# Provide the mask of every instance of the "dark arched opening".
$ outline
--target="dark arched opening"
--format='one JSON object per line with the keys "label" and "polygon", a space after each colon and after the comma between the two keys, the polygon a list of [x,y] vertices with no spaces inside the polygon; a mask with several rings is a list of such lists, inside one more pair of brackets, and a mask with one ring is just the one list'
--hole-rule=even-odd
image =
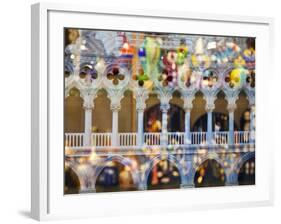
{"label": "dark arched opening", "polygon": [[154,164],[154,165],[150,173],[149,174],[147,181],[147,189],[149,190],[164,189],[173,189],[180,188],[181,180],[180,172],[174,164],[168,160],[162,160]]}
{"label": "dark arched opening", "polygon": [[[147,132],[161,132],[161,129],[160,129],[162,125],[156,125],[158,122],[162,123],[162,114],[160,108],[160,104],[156,104],[146,109],[144,115],[144,130]],[[168,112],[168,132],[184,132],[184,117],[185,113],[183,109],[180,106],[170,103],[170,108]]]}
{"label": "dark arched opening", "polygon": [[[213,122],[212,127],[213,131],[228,131],[229,127],[228,126],[229,122],[228,121],[228,115],[223,113],[217,112],[213,112],[212,115],[212,120]],[[201,131],[206,132],[207,130],[207,113],[205,113],[205,114],[198,118],[191,129],[193,131],[198,132],[196,131]],[[236,129],[237,127],[236,122],[235,124],[234,123]]]}
{"label": "dark arched opening", "polygon": [[238,181],[239,185],[255,185],[255,157],[253,157],[245,162],[240,169],[238,175]]}
{"label": "dark arched opening", "polygon": [[250,109],[246,109],[242,114],[240,118],[240,131],[249,131],[250,129],[250,119],[251,121],[250,113]]}
{"label": "dark arched opening", "polygon": [[64,183],[65,181],[64,188],[64,193],[67,194],[75,194],[79,193],[81,185],[79,179],[77,175],[71,168],[67,167],[65,168],[64,179]]}
{"label": "dark arched opening", "polygon": [[194,181],[195,187],[210,187],[223,186],[225,185],[225,181],[226,179],[224,170],[222,167],[216,160],[212,159],[208,159],[200,165],[197,169],[195,174]]}
{"label": "dark arched opening", "polygon": [[95,185],[96,191],[97,192],[113,192],[126,191],[130,191],[137,190],[136,186],[135,185],[130,171],[130,167],[124,165],[118,162],[113,161],[115,162],[108,162],[107,164],[102,170],[98,177]]}
{"label": "dark arched opening", "polygon": [[234,114],[235,112],[235,119],[238,125],[239,125],[237,129],[235,130],[241,131],[245,131],[249,130],[250,119],[249,102],[246,92],[242,90],[239,94],[239,97],[236,102],[236,108]]}

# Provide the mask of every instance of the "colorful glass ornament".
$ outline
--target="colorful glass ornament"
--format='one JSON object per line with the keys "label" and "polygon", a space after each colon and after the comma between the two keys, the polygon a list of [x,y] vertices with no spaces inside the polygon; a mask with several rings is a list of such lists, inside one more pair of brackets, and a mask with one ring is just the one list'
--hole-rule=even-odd
{"label": "colorful glass ornament", "polygon": [[141,57],[145,57],[146,55],[146,53],[145,48],[141,47],[142,48],[139,48],[138,52],[138,56]]}
{"label": "colorful glass ornament", "polygon": [[124,37],[124,42],[122,46],[122,47],[119,52],[120,52],[120,56],[119,57],[118,62],[121,66],[130,64],[134,55],[134,47],[129,44],[129,42],[128,42],[126,37]]}
{"label": "colorful glass ornament", "polygon": [[182,40],[180,45],[177,49],[177,59],[176,63],[179,65],[185,64],[184,63],[184,62],[187,56],[188,50],[187,46],[186,45],[184,40]]}
{"label": "colorful glass ornament", "polygon": [[126,41],[125,43],[124,41],[122,48],[120,49],[120,53],[122,56],[129,57],[133,57],[134,52],[134,48]]}
{"label": "colorful glass ornament", "polygon": [[175,72],[170,72],[166,69],[163,69],[162,74],[158,77],[158,81],[162,82],[163,87],[167,87],[167,86],[171,87],[175,87],[177,84],[177,73]]}
{"label": "colorful glass ornament", "polygon": [[249,68],[254,68],[255,66],[255,50],[252,48],[248,48],[250,49],[245,49],[243,52],[243,57],[246,63],[246,66]]}
{"label": "colorful glass ornament", "polygon": [[225,78],[225,82],[228,83],[229,87],[232,88],[237,87],[241,87],[241,86],[244,82],[248,73],[248,70],[244,68],[245,64],[245,63],[244,59],[240,56],[239,56],[234,60],[233,65],[236,67],[230,71]]}
{"label": "colorful glass ornament", "polygon": [[178,77],[177,68],[178,70],[177,65],[176,63],[178,54],[173,50],[169,50],[162,58],[162,67],[164,67],[164,68],[161,75],[160,76],[161,82],[162,80],[162,85],[165,86],[175,87],[177,84],[177,75]]}
{"label": "colorful glass ornament", "polygon": [[142,60],[142,64],[145,71],[152,79],[155,78],[157,78],[158,70],[158,64],[160,59],[161,51],[160,46],[161,46],[160,42],[162,41],[158,38],[150,37],[146,37],[145,41],[144,42],[143,47],[145,50],[145,60]]}
{"label": "colorful glass ornament", "polygon": [[195,51],[193,55],[191,56],[191,60],[192,64],[194,67],[198,67],[200,69],[205,69],[209,67],[210,67],[211,63],[210,57],[204,53],[203,40],[204,39],[200,38],[196,41],[195,46]]}
{"label": "colorful glass ornament", "polygon": [[168,51],[166,55],[164,55],[162,60],[163,62],[163,66],[164,64],[165,68],[171,71],[176,70],[177,68],[177,63],[176,65],[178,55],[177,54],[174,50],[169,50],[171,51]]}
{"label": "colorful glass ornament", "polygon": [[235,58],[236,58],[239,53],[241,50],[241,49],[236,43],[232,42],[225,42],[221,40],[222,41],[216,42],[209,42],[207,48],[212,51],[211,60],[217,64],[218,65],[226,64],[227,63],[231,61]]}
{"label": "colorful glass ornament", "polygon": [[246,63],[246,67],[249,69],[254,69],[255,67],[255,38],[247,38],[246,42],[247,48],[243,51],[243,55],[242,55]]}
{"label": "colorful glass ornament", "polygon": [[216,85],[218,81],[218,77],[216,73],[211,70],[208,70],[208,69],[204,71],[202,75],[203,76],[202,79],[202,83],[203,87],[207,87],[211,88],[215,85]]}
{"label": "colorful glass ornament", "polygon": [[185,61],[185,63],[181,66],[179,68],[178,72],[182,82],[184,83],[186,87],[190,87],[191,85],[195,83],[196,80],[195,73],[191,71],[191,70],[187,61]]}

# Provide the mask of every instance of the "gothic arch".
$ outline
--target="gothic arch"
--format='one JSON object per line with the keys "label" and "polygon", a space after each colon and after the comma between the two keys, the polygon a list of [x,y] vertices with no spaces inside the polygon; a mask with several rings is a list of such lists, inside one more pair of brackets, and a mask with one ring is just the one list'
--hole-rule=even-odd
{"label": "gothic arch", "polygon": [[72,88],[74,88],[78,89],[80,93],[80,97],[82,98],[82,96],[81,92],[84,88],[80,80],[75,80],[74,75],[73,75],[69,77],[65,83],[65,98],[69,97],[69,93]]}
{"label": "gothic arch", "polygon": [[66,161],[65,163],[65,167],[69,167],[77,176],[79,180],[80,186],[80,190],[81,190],[85,187],[86,183],[87,173],[90,173],[91,167],[87,167],[87,171],[85,172],[81,172],[78,168],[79,164],[76,163],[71,161]]}
{"label": "gothic arch", "polygon": [[245,95],[246,94],[248,102],[249,102],[249,106],[252,105],[256,104],[255,103],[255,91],[252,90],[248,88],[244,88],[240,90],[242,91],[240,92],[244,91]]}
{"label": "gothic arch", "polygon": [[[142,175],[142,180],[144,185],[146,186],[147,184],[148,178],[150,173],[155,165],[160,161],[161,161],[161,156],[163,155],[158,155],[156,156],[150,160],[149,160],[147,168],[145,170]],[[167,160],[175,165],[178,170],[180,174],[181,183],[184,183],[185,181],[184,177],[183,168],[179,160],[174,156],[170,154],[167,154]]]}
{"label": "gothic arch", "polygon": [[250,152],[246,153],[234,164],[232,169],[233,171],[237,171],[239,172],[244,163],[252,158],[256,157],[255,156],[255,152]]}
{"label": "gothic arch", "polygon": [[190,127],[192,131],[192,128],[200,117],[205,115],[206,113],[206,112],[205,108],[207,103],[205,97],[205,96],[202,90],[198,89],[194,94],[194,98],[192,102],[191,117]]}
{"label": "gothic arch", "polygon": [[[106,166],[107,162],[109,162],[113,161],[118,162],[124,166],[127,166],[132,167],[133,165],[132,160],[119,155],[112,155],[114,156],[110,156],[104,159],[97,164],[94,170],[92,180],[92,186],[95,187],[96,182],[99,176],[103,170]],[[133,171],[131,170],[130,172],[133,179],[135,185],[137,185],[139,181],[140,178],[139,177],[138,171]]]}
{"label": "gothic arch", "polygon": [[83,107],[85,101],[80,90],[76,87],[72,87],[72,88],[68,90],[67,96],[64,99],[64,111],[65,109],[64,115],[64,119],[65,123],[64,128],[65,132],[71,132],[69,133],[76,132],[84,132],[84,128],[85,122],[84,123],[85,115]]}
{"label": "gothic arch", "polygon": [[[196,131],[197,128],[199,123],[204,124],[202,125],[203,129],[203,130],[207,131],[207,113],[203,114],[195,120],[193,126],[192,124],[191,129],[192,131]],[[214,111],[212,115],[212,116],[216,116],[217,114],[217,116],[222,115],[228,117],[228,114],[227,113],[223,113]],[[237,128],[238,128],[240,123],[237,123],[234,119],[234,127]],[[226,128],[227,126],[226,131],[227,131],[229,127],[228,126],[228,121],[227,119]],[[213,122],[215,121],[213,118]]]}
{"label": "gothic arch", "polygon": [[210,160],[215,160],[223,169],[224,167],[223,162],[219,157],[217,153],[209,153],[203,157],[201,163],[197,165],[194,164],[191,170],[190,175],[191,175],[190,179],[193,180],[194,180],[197,170],[205,161]]}

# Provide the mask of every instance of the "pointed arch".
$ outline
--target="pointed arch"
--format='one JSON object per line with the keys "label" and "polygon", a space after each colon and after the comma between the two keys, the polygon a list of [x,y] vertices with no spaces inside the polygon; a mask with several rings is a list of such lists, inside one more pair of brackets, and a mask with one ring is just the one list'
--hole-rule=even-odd
{"label": "pointed arch", "polygon": [[69,167],[77,176],[79,180],[80,186],[80,191],[90,186],[90,181],[89,183],[90,176],[92,172],[92,167],[88,164],[84,164],[82,169],[81,167],[81,164],[77,163],[74,161],[66,160],[65,163],[65,168]]}
{"label": "pointed arch", "polygon": [[192,168],[190,174],[191,172],[191,179],[194,180],[195,176],[196,173],[198,169],[202,164],[208,160],[213,160],[217,162],[223,169],[224,167],[223,162],[219,157],[217,153],[208,153],[208,154],[201,158],[201,163],[196,165],[195,163]]}
{"label": "pointed arch", "polygon": [[[133,163],[131,159],[118,155],[112,155],[114,156],[110,156],[100,161],[95,167],[93,174],[94,174],[92,178],[92,184],[94,187],[99,176],[103,170],[107,165],[108,162],[117,162],[123,165],[124,166],[128,166],[131,168],[133,168]],[[135,169],[130,169],[130,173],[133,179],[135,185],[137,185],[139,183],[139,179],[140,180],[138,171],[134,170]]]}
{"label": "pointed arch", "polygon": [[84,100],[79,89],[75,87],[74,87],[69,90],[69,97],[65,98],[64,101],[64,128],[65,132],[76,133],[80,133],[84,132],[84,124],[85,126],[84,119],[85,115],[83,107],[84,101]]}
{"label": "pointed arch", "polygon": [[242,131],[244,131],[244,129],[245,121],[243,117],[245,114],[245,112],[249,111],[249,106],[250,104],[247,93],[246,93],[245,89],[241,89],[238,95],[236,102],[236,108],[234,113],[234,117],[237,124],[239,124],[238,129]]}
{"label": "pointed arch", "polygon": [[225,185],[227,181],[227,177],[224,166],[221,162],[216,159],[212,158],[207,158],[197,166],[196,171],[192,177],[192,181],[193,181],[195,187],[210,187],[223,186]]}
{"label": "pointed arch", "polygon": [[[142,180],[145,186],[146,185],[147,185],[148,178],[153,168],[156,164],[162,160],[162,155],[160,154],[152,158],[148,163],[148,165],[142,175]],[[167,160],[173,164],[178,170],[180,174],[181,183],[183,183],[185,182],[184,177],[183,168],[179,160],[174,156],[170,154],[168,154],[164,156],[167,156],[166,160]]]}
{"label": "pointed arch", "polygon": [[206,114],[205,108],[207,103],[205,97],[204,99],[204,94],[201,90],[197,90],[199,91],[196,91],[194,99],[192,103],[193,105],[191,112],[191,119],[190,126],[192,131],[196,131],[194,129],[194,126],[199,118],[205,114]]}
{"label": "pointed arch", "polygon": [[249,153],[245,153],[236,163],[235,162],[232,169],[235,171],[239,172],[239,171],[245,162],[255,157],[255,152],[247,152]]}

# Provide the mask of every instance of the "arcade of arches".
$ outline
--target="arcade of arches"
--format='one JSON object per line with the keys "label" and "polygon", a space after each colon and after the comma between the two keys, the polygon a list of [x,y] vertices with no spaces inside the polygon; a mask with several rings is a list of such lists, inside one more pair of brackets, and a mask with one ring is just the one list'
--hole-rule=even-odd
{"label": "arcade of arches", "polygon": [[[132,167],[120,163],[116,161],[111,161],[106,164],[99,174],[94,184],[95,186],[95,192],[109,192],[130,191],[141,190],[137,182],[136,184],[132,174]],[[182,173],[174,163],[166,159],[161,159],[153,165],[146,180],[147,190],[176,189],[180,188],[182,183]],[[215,187],[227,185],[226,169],[214,159],[207,159],[198,166],[194,175],[192,182],[194,187]],[[236,171],[238,175],[238,185],[251,185],[255,184],[255,157],[252,157],[244,162],[240,168]],[[80,192],[81,186],[78,176],[70,167],[67,167],[65,174],[65,194],[74,194]]]}
{"label": "arcade of arches", "polygon": [[[74,88],[70,91],[70,96],[65,99],[65,132],[82,133],[84,130],[84,117],[83,100],[78,89]],[[110,101],[105,90],[100,90],[95,100],[92,116],[92,132],[101,133],[112,131],[112,119],[110,107]],[[136,103],[132,92],[128,90],[121,101],[121,107],[118,118],[118,128],[120,133],[125,132],[131,133],[137,131],[137,120]],[[144,129],[148,132],[160,132],[162,120],[160,106],[160,102],[156,94],[150,94],[146,102],[147,107],[144,114]],[[183,101],[179,92],[175,92],[170,102],[171,107],[168,112],[168,131],[176,132],[180,132],[184,131],[184,116]],[[196,131],[206,131],[207,127],[207,114],[205,108],[206,103],[201,92],[197,92],[193,101],[193,107],[191,111],[191,130]],[[217,130],[224,131],[228,131],[228,119],[227,100],[223,92],[219,92],[217,95],[217,99],[215,102],[215,108],[213,112],[213,131]],[[234,125],[235,129],[240,131],[249,130],[249,126],[250,118],[249,114],[250,109],[246,94],[242,90],[236,103],[237,107],[234,114]],[[152,123],[159,123],[153,127]]]}
{"label": "arcade of arches", "polygon": [[249,185],[255,185],[255,37],[236,37],[159,33],[96,30],[84,29],[65,29],[64,68],[64,143],[65,160],[64,189],[65,194],[73,194],[91,192],[109,192],[206,187]]}

